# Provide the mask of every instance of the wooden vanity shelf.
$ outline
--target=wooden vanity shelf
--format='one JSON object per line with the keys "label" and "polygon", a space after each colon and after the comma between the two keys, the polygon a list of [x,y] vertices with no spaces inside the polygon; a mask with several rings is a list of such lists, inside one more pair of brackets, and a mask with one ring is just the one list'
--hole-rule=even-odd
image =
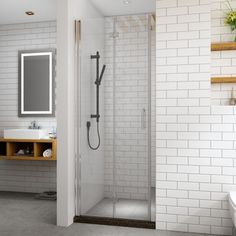
{"label": "wooden vanity shelf", "polygon": [[[52,139],[39,139],[35,140],[27,139],[0,139],[0,160],[18,160],[39,161],[56,161],[57,148],[57,144],[56,140]],[[49,158],[43,157],[43,152],[49,148],[53,149],[52,150],[52,157]],[[24,155],[16,155],[16,153],[21,149],[28,149],[30,152],[30,154]]]}
{"label": "wooden vanity shelf", "polygon": [[236,50],[236,42],[224,42],[220,43],[212,43],[211,46],[211,51],[221,51],[232,50]]}
{"label": "wooden vanity shelf", "polygon": [[212,84],[221,83],[236,83],[236,77],[213,77],[211,78],[211,82]]}

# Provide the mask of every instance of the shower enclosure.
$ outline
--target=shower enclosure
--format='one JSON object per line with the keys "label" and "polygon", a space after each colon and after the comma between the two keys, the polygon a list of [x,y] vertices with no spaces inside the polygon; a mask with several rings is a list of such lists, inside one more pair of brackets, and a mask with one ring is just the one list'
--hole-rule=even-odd
{"label": "shower enclosure", "polygon": [[[83,44],[83,27],[81,32],[80,59],[87,58],[87,63],[83,62],[83,69],[90,71],[90,77],[80,77],[79,86],[79,107],[80,125],[78,142],[79,158],[77,173],[77,215],[82,216],[149,221],[155,221],[155,98],[155,16],[151,14],[105,17],[104,22],[95,22],[104,26],[103,31],[98,25],[97,31],[90,34],[85,44]],[[90,121],[90,141],[92,145],[97,143],[96,124],[94,119],[90,119],[90,115],[96,111],[96,94],[94,82],[96,77],[94,60],[89,60],[89,55],[95,54],[96,50],[100,52],[102,63],[106,64],[106,69],[100,90],[100,130],[101,146],[96,150],[92,150],[87,143],[86,132],[86,123]],[[90,37],[94,46],[88,47]],[[100,43],[94,45],[94,36]]]}

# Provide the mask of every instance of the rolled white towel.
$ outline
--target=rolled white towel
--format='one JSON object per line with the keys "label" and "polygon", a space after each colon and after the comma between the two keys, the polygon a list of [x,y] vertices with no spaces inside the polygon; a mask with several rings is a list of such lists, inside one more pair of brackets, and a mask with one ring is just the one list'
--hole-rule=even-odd
{"label": "rolled white towel", "polygon": [[43,152],[43,157],[49,158],[52,157],[52,149],[48,149]]}

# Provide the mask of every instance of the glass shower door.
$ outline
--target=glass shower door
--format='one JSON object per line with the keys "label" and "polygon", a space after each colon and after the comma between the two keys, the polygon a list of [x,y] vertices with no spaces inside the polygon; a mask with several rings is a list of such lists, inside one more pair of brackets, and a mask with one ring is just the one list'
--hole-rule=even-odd
{"label": "glass shower door", "polygon": [[149,65],[149,22],[148,15],[132,15],[130,16],[119,16],[114,18],[113,29],[114,29],[113,36],[113,137],[114,141],[113,146],[113,182],[114,212],[114,218],[119,218],[139,220],[150,220],[150,167],[149,136],[149,118],[150,114],[149,97]]}
{"label": "glass shower door", "polygon": [[[86,38],[82,31],[82,41],[86,42],[86,45],[81,44],[81,71],[85,70],[90,71],[90,78],[81,76],[80,85],[80,141],[79,186],[79,216],[93,217],[138,220],[151,221],[151,99],[151,80],[150,37],[150,15],[143,14],[111,17],[105,17],[105,50],[100,49],[100,55],[106,66],[105,76],[101,85],[100,100],[101,105],[100,115],[101,147],[95,151],[90,149],[87,142],[87,133],[86,124],[92,111],[94,111],[94,97],[95,63],[88,58],[97,51],[97,46],[93,48],[84,46],[92,45],[93,40],[99,33],[99,21],[95,31],[87,32],[90,38]],[[93,144],[97,141],[94,121],[92,121],[90,137]]]}
{"label": "glass shower door", "polygon": [[[113,217],[113,200],[105,195],[105,188],[104,181],[105,167],[104,152],[105,147],[104,140],[105,118],[104,91],[106,79],[105,77],[101,82],[100,91],[99,99],[100,97],[99,108],[100,115],[99,124],[99,131],[98,133],[96,119],[91,118],[91,114],[96,114],[97,90],[95,82],[97,78],[97,60],[92,58],[98,51],[100,56],[99,61],[99,75],[102,71],[102,67],[105,62],[104,41],[104,20],[103,17],[85,19],[81,21],[81,26],[79,30],[80,34],[80,40],[78,49],[79,53],[78,62],[79,66],[78,87],[78,121],[79,130],[78,145],[78,162],[77,179],[78,183],[77,198],[77,216],[96,217]],[[94,148],[99,144],[99,134],[101,138],[101,146],[96,150],[92,150],[89,146],[89,141]],[[89,131],[87,124],[89,121],[91,125]],[[109,74],[108,68],[104,75]]]}

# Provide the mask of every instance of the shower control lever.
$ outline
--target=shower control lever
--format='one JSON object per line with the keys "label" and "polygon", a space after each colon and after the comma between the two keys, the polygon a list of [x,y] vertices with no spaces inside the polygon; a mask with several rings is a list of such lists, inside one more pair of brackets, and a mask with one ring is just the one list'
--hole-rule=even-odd
{"label": "shower control lever", "polygon": [[95,55],[91,55],[91,59],[100,59],[100,55],[98,51]]}
{"label": "shower control lever", "polygon": [[92,113],[91,118],[95,118],[99,119],[100,117],[100,115],[93,115]]}

